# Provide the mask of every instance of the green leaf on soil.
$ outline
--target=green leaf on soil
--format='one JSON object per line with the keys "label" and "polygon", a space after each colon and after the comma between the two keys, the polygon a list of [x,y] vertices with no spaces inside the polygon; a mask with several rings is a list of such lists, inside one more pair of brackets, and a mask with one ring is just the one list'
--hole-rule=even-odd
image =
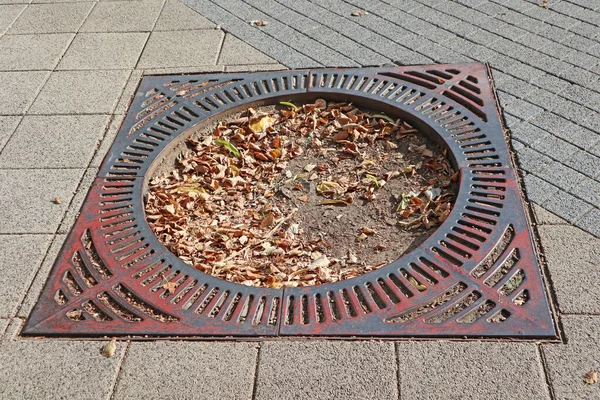
{"label": "green leaf on soil", "polygon": [[226,140],[222,139],[216,139],[215,142],[219,145],[223,146],[231,152],[236,158],[240,158],[241,156],[240,152],[239,151],[233,144]]}
{"label": "green leaf on soil", "polygon": [[374,114],[373,117],[376,118],[384,119],[386,121],[392,124],[395,124],[395,121],[390,117],[384,114]]}
{"label": "green leaf on soil", "polygon": [[283,101],[278,104],[286,106],[293,108],[294,111],[298,110],[300,108],[294,104],[290,102],[284,101]]}

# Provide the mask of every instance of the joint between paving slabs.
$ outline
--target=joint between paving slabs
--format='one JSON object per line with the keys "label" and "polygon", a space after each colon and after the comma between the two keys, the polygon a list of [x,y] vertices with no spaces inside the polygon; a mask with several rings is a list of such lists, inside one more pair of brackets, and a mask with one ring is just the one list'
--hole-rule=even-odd
{"label": "joint between paving slabs", "polygon": [[261,355],[262,345],[263,342],[258,342],[257,353],[255,363],[255,368],[253,384],[251,396],[251,399],[254,400],[256,399],[256,395],[258,383],[259,375],[259,371]]}
{"label": "joint between paving slabs", "polygon": [[551,400],[556,400],[556,398],[550,377],[548,372],[548,368],[544,353],[543,354],[542,344],[538,343],[536,347],[537,352],[540,359],[541,366],[548,393]]}
{"label": "joint between paving slabs", "polygon": [[163,11],[166,4],[166,0],[163,0],[160,10],[157,14],[157,16],[153,23],[148,35],[145,41],[141,51],[139,54],[134,67],[133,69],[137,71],[139,63],[146,48],[158,21]]}
{"label": "joint between paving slabs", "polygon": [[[130,345],[130,341],[128,340],[123,342],[124,347],[121,358],[119,361],[117,371],[113,383],[111,390],[107,399],[112,400],[114,399],[118,385],[122,372]],[[117,344],[121,342],[117,342]]]}
{"label": "joint between paving slabs", "polygon": [[401,378],[399,364],[400,363],[399,350],[398,342],[394,342],[395,362],[396,377],[397,389],[397,400],[401,400]]}

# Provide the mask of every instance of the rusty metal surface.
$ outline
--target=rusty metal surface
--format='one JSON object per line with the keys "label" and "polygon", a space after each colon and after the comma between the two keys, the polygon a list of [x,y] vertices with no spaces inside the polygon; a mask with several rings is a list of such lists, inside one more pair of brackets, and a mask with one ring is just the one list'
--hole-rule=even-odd
{"label": "rusty metal surface", "polygon": [[[85,201],[79,217],[55,263],[46,286],[23,331],[25,335],[93,336],[116,335],[145,335],[221,337],[315,336],[338,337],[477,337],[556,338],[556,332],[522,202],[522,198],[505,140],[485,65],[471,64],[351,69],[333,69],[258,73],[144,77],[122,126]],[[158,242],[145,220],[143,198],[147,178],[161,152],[186,137],[185,133],[231,111],[284,100],[303,101],[317,98],[344,99],[403,118],[447,147],[461,177],[459,195],[449,218],[420,247],[379,270],[357,278],[328,285],[280,290],[249,287],[214,278],[188,266]],[[162,288],[165,281],[179,284],[173,294]]]}

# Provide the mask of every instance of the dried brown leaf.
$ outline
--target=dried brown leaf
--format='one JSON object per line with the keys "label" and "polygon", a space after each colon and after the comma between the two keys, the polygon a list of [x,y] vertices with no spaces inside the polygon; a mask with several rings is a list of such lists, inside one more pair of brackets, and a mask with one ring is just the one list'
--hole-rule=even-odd
{"label": "dried brown leaf", "polygon": [[598,381],[598,372],[594,370],[591,370],[585,374],[584,377],[584,382],[589,385],[596,384]]}
{"label": "dried brown leaf", "polygon": [[101,353],[104,357],[108,358],[113,357],[116,351],[116,338],[112,338],[112,340],[108,343],[103,345],[101,349]]}

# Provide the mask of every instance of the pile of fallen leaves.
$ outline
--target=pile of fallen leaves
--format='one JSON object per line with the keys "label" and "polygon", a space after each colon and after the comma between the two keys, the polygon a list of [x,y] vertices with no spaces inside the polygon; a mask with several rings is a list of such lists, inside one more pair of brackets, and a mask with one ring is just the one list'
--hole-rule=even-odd
{"label": "pile of fallen leaves", "polygon": [[[372,266],[367,260],[358,261],[349,242],[346,257],[332,257],[331,246],[318,232],[305,232],[298,216],[307,206],[335,208],[361,207],[366,203],[376,201],[383,187],[393,180],[404,179],[413,190],[393,195],[397,229],[427,229],[437,226],[447,218],[454,200],[454,193],[450,187],[458,178],[443,153],[435,153],[425,145],[408,144],[408,150],[414,163],[409,163],[398,150],[399,144],[419,136],[419,132],[405,122],[382,114],[369,114],[348,103],[336,103],[318,99],[313,103],[300,106],[283,101],[278,108],[249,109],[237,119],[220,123],[205,136],[188,140],[188,150],[177,157],[175,170],[152,178],[149,186],[146,206],[147,220],[161,242],[186,263],[213,276],[242,284],[275,288],[317,285],[351,278],[371,271],[386,263]],[[365,225],[355,239],[361,241],[376,233]],[[381,169],[390,160],[397,169]]]}

